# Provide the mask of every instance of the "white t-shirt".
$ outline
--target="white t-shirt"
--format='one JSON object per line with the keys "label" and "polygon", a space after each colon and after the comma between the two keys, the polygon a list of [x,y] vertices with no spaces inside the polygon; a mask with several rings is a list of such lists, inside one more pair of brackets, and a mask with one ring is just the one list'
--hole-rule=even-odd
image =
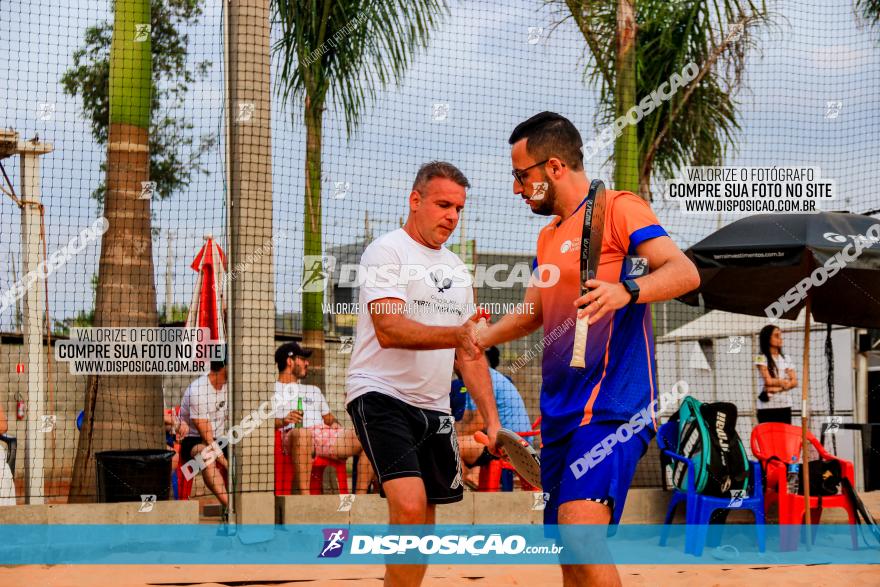
{"label": "white t-shirt", "polygon": [[[323,416],[331,411],[323,395],[317,386],[294,383],[282,383],[276,380],[273,400],[275,407],[275,418],[283,419],[289,412],[297,409],[298,398],[303,397],[303,427],[307,428],[323,423]],[[293,428],[293,424],[284,425],[283,430]]]}
{"label": "white t-shirt", "polygon": [[365,281],[359,292],[359,312],[353,349],[347,380],[346,404],[363,394],[374,391],[389,395],[416,407],[449,413],[449,391],[455,349],[419,350],[380,348],[368,307],[370,302],[383,298],[397,298],[405,303],[403,315],[419,323],[435,326],[460,326],[473,314],[473,294],[470,274],[458,256],[444,247],[436,251],[417,242],[401,228],[380,237],[368,246],[361,258]]}
{"label": "white t-shirt", "polygon": [[208,373],[192,382],[185,392],[181,402],[180,417],[189,427],[188,437],[199,437],[200,434],[192,419],[205,419],[211,422],[213,434],[215,439],[225,435],[228,409],[227,386],[223,385],[222,389],[218,390],[209,382]]}
{"label": "white t-shirt", "polygon": [[[762,402],[759,398],[757,401],[757,409],[770,409],[792,407],[792,396],[797,387],[787,390],[776,393],[769,394],[769,402]],[[780,354],[773,359],[776,367],[776,378],[783,379],[787,378],[786,370],[791,369],[796,370],[793,361]],[[759,387],[763,391],[765,387],[763,378],[757,367],[762,366],[767,367],[768,363],[766,358],[763,354],[755,355],[754,363],[757,372]]]}
{"label": "white t-shirt", "polygon": [[15,488],[12,473],[7,463],[7,449],[5,444],[0,444],[0,506],[16,506],[16,499]]}

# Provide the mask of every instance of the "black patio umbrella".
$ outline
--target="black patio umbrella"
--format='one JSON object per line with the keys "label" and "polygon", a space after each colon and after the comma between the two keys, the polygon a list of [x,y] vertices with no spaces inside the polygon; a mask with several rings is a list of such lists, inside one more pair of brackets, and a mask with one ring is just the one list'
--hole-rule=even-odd
{"label": "black patio umbrella", "polygon": [[[679,299],[691,305],[698,305],[698,294],[702,296],[705,307],[752,315],[795,319],[809,301],[813,318],[818,321],[849,326],[880,328],[880,220],[855,214],[825,212],[814,214],[762,214],[741,219],[718,230],[685,251],[700,271],[701,287]],[[842,262],[839,271],[830,266],[817,272],[815,283],[802,296],[797,290],[786,295],[792,288],[835,256]],[[859,237],[868,239],[860,255],[853,259]]]}
{"label": "black patio umbrella", "polygon": [[[880,220],[866,216],[846,213],[823,212],[814,214],[765,214],[746,217],[720,229],[688,249],[685,254],[697,265],[702,282],[698,289],[680,298],[685,303],[698,306],[701,295],[705,307],[750,315],[795,319],[802,309],[806,308],[802,391],[803,479],[809,479],[807,451],[810,319],[847,326],[880,328]],[[809,484],[805,482],[805,512],[809,511]],[[806,525],[810,525],[810,516],[805,516]]]}

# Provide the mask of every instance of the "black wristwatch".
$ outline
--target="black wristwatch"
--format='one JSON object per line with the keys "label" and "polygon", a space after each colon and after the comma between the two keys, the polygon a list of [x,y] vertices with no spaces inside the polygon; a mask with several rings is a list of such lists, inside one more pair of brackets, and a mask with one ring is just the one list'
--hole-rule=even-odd
{"label": "black wristwatch", "polygon": [[630,295],[630,303],[637,303],[640,293],[640,289],[636,281],[631,279],[627,279],[622,282],[625,289]]}

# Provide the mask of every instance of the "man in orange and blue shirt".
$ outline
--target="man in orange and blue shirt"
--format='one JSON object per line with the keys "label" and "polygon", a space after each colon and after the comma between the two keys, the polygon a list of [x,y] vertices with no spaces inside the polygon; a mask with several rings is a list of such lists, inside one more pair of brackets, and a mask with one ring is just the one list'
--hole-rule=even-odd
{"label": "man in orange and blue shirt", "polygon": [[[479,334],[479,345],[486,347],[519,338],[543,326],[545,337],[541,398],[542,486],[549,496],[545,510],[545,524],[617,524],[622,513],[624,502],[638,462],[657,426],[652,408],[658,395],[649,303],[672,299],[699,286],[698,271],[667,235],[646,201],[631,192],[607,190],[601,260],[596,279],[587,282],[590,293],[580,295],[580,251],[586,198],[590,184],[583,167],[582,140],[573,123],[558,114],[543,112],[518,125],[510,137],[514,180],[513,189],[536,214],[554,217],[539,234],[534,275],[520,312],[508,314]],[[620,580],[614,565],[563,565],[564,584],[617,585]],[[577,314],[590,315],[584,370],[570,367]],[[613,448],[607,439],[617,437]]]}

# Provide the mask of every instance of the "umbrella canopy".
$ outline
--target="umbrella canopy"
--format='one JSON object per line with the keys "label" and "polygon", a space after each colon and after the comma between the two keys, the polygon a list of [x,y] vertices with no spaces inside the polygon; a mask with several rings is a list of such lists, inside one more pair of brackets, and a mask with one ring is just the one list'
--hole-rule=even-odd
{"label": "umbrella canopy", "polygon": [[194,328],[202,327],[210,329],[210,340],[225,342],[224,305],[223,295],[220,286],[223,282],[223,277],[226,271],[226,257],[220,246],[215,243],[211,235],[206,235],[204,245],[197,255],[191,266],[193,270],[198,271],[198,280],[195,288],[185,327]]}
{"label": "umbrella canopy", "polygon": [[[854,214],[825,212],[814,214],[762,214],[741,219],[713,233],[685,252],[698,268],[701,278],[701,288],[679,299],[691,305],[699,305],[698,294],[702,295],[705,307],[738,313],[776,318],[795,319],[805,305],[807,291],[811,299],[811,313],[817,321],[859,327],[880,327],[880,220]],[[789,292],[806,279],[800,291]]]}
{"label": "umbrella canopy", "polygon": [[[852,214],[824,212],[815,214],[757,215],[741,219],[715,232],[686,251],[700,272],[701,284],[698,290],[679,299],[686,303],[697,306],[701,294],[706,307],[743,314],[792,319],[805,307],[804,354],[802,381],[802,456],[803,478],[809,479],[807,430],[809,425],[808,395],[809,381],[810,317],[823,322],[859,327],[880,327],[880,222],[870,217]],[[810,510],[809,483],[804,483],[805,512]],[[805,516],[805,525],[810,526],[811,516]]]}

